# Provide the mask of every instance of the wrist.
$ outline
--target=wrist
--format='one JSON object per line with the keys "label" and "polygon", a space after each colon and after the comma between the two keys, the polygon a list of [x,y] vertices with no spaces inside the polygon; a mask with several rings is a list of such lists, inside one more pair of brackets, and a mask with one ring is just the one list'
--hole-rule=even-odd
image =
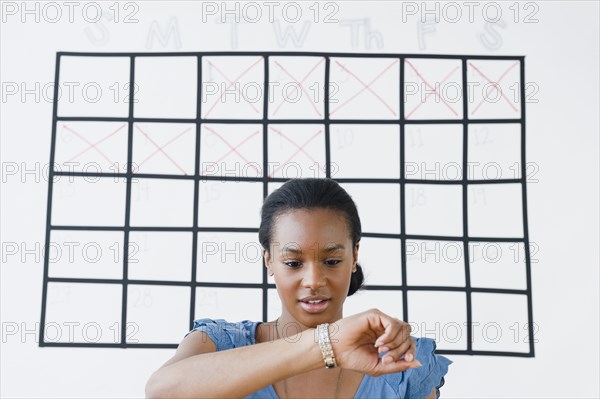
{"label": "wrist", "polygon": [[323,356],[318,341],[317,332],[315,328],[311,328],[300,332],[301,336],[298,343],[302,343],[302,346],[304,350],[305,358],[309,360],[309,366],[311,370],[323,368],[324,367],[323,360]]}

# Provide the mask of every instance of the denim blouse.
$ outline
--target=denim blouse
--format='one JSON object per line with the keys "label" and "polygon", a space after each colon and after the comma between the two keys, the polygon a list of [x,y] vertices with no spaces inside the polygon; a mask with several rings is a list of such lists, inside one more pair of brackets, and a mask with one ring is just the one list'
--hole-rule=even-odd
{"label": "denim blouse", "polygon": [[[444,385],[444,376],[448,370],[448,366],[454,362],[443,356],[435,354],[436,342],[430,338],[415,338],[416,344],[416,358],[422,365],[421,367],[409,369],[405,371],[373,377],[365,374],[356,393],[355,398],[394,398],[421,399],[429,395],[434,387],[436,391],[436,399],[440,394],[439,388]],[[221,319],[204,319],[195,320],[193,328],[186,336],[195,330],[205,332],[216,345],[216,350],[220,351],[255,344],[255,335],[257,326],[262,323],[246,320],[239,322],[231,322]],[[279,399],[272,385],[270,385],[249,395],[245,399],[257,399],[262,398]]]}

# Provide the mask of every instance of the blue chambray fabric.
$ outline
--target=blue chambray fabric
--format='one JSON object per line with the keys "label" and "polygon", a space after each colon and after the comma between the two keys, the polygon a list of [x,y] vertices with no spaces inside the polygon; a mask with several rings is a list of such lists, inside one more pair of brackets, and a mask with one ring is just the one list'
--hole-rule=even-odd
{"label": "blue chambray fabric", "polygon": [[[436,342],[429,338],[415,338],[416,344],[416,357],[422,365],[421,367],[407,370],[403,372],[374,377],[368,375],[364,376],[354,398],[389,398],[420,399],[429,395],[434,387],[436,391],[436,398],[440,397],[440,388],[445,384],[444,377],[448,371],[448,366],[454,362],[443,356],[435,354]],[[231,322],[221,319],[204,319],[195,320],[193,328],[186,336],[195,330],[205,332],[215,344],[218,351],[255,344],[256,327],[262,322],[256,322],[245,320],[238,322]],[[270,385],[249,395],[245,399],[257,399],[261,398],[279,399],[273,387]]]}

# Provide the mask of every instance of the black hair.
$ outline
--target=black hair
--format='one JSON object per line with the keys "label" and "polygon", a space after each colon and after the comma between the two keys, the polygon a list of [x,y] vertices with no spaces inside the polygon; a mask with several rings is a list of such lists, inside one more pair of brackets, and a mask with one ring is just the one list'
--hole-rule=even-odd
{"label": "black hair", "polygon": [[[279,216],[291,210],[322,208],[338,211],[344,214],[350,231],[353,249],[361,238],[361,224],[356,205],[351,197],[336,181],[329,178],[297,178],[285,182],[282,186],[271,193],[265,200],[261,209],[261,221],[259,229],[259,242],[265,250],[270,251],[270,244],[273,232],[274,221]],[[357,262],[356,271],[352,273],[348,296],[352,295],[364,285],[364,275],[361,267]]]}

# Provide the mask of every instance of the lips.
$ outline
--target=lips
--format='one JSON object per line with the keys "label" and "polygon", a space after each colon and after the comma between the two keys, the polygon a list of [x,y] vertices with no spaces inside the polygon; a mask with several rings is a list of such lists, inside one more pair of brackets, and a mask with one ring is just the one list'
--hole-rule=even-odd
{"label": "lips", "polygon": [[306,312],[311,313],[320,313],[327,309],[331,299],[323,296],[311,296],[303,298],[299,301],[300,305]]}

